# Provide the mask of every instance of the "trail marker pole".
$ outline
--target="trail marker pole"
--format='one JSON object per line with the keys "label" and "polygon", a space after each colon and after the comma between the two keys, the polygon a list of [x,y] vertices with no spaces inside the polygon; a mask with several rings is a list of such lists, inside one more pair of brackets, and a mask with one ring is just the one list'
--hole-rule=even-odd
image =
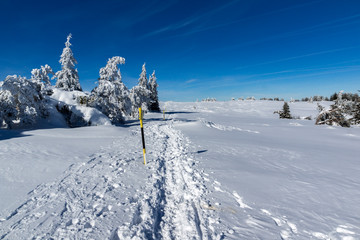
{"label": "trail marker pole", "polygon": [[141,129],[142,140],[143,150],[144,165],[146,165],[146,155],[145,140],[144,136],[143,123],[143,115],[141,107],[139,109],[139,117]]}
{"label": "trail marker pole", "polygon": [[163,111],[163,120],[165,120],[165,117],[166,107]]}

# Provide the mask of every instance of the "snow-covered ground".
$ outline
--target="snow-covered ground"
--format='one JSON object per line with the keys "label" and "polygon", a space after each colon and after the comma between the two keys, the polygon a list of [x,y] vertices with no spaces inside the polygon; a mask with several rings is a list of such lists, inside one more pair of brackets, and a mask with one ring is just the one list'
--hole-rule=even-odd
{"label": "snow-covered ground", "polygon": [[[228,102],[177,103],[167,102],[162,104],[162,109],[166,109],[165,120],[162,113],[152,113],[145,116],[145,134],[147,149],[147,165],[143,166],[140,131],[138,122],[130,122],[123,127],[107,126],[88,127],[73,129],[58,128],[27,131],[0,131],[0,239],[219,239],[360,239],[360,147],[360,127],[346,128],[314,125],[314,120],[281,120],[273,111],[282,109],[282,102],[254,101]],[[302,118],[317,115],[316,103],[289,103],[291,113]]]}

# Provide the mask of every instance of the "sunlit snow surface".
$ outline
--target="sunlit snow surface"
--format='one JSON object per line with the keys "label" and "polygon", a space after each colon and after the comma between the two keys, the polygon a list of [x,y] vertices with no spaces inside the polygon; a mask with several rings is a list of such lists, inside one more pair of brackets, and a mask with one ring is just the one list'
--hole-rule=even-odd
{"label": "sunlit snow surface", "polygon": [[[25,131],[0,131],[0,239],[211,239],[360,239],[360,147],[360,127],[346,128],[314,125],[314,120],[290,120],[280,119],[273,112],[282,108],[282,102],[255,101],[228,102],[177,103],[167,102],[162,104],[162,109],[166,109],[165,120],[162,112],[145,115],[145,136],[147,148],[147,166],[143,165],[140,129],[136,121],[127,123],[124,127],[103,126],[68,129],[59,128]],[[293,115],[303,118],[317,115],[316,103],[290,103],[290,110]]]}

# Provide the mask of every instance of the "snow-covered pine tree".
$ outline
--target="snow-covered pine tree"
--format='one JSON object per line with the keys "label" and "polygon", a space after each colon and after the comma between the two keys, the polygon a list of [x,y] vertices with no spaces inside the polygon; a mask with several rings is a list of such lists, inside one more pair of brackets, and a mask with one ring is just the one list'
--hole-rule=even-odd
{"label": "snow-covered pine tree", "polygon": [[355,102],[354,104],[353,117],[350,119],[349,120],[352,124],[356,125],[360,124],[360,102]]}
{"label": "snow-covered pine tree", "polygon": [[147,74],[145,64],[146,66],[145,62],[142,67],[142,71],[140,75],[140,77],[138,81],[138,85],[147,89],[148,89],[148,80],[146,74]]}
{"label": "snow-covered pine tree", "polygon": [[319,125],[325,124],[328,125],[345,127],[350,127],[350,123],[345,117],[342,110],[341,109],[337,104],[332,104],[334,105],[331,105],[329,110],[323,109],[319,114],[316,119],[315,125]]}
{"label": "snow-covered pine tree", "polygon": [[75,69],[75,64],[77,64],[77,62],[73,55],[73,53],[71,49],[70,48],[71,45],[70,40],[72,36],[73,35],[69,34],[59,61],[61,63],[62,67],[61,71],[56,72],[55,76],[53,78],[57,79],[56,86],[58,88],[60,88],[64,90],[69,91],[77,90],[82,91],[82,89],[79,82],[79,78],[77,69]]}
{"label": "snow-covered pine tree", "polygon": [[13,96],[10,91],[6,90],[1,90],[0,93],[0,127],[3,128],[7,129],[11,129],[13,125],[13,121],[16,120],[17,113],[15,101]]}
{"label": "snow-covered pine tree", "polygon": [[343,104],[343,99],[342,95],[343,97],[343,92],[345,91],[342,90],[338,93],[337,98],[335,102],[335,104],[339,106]]}
{"label": "snow-covered pine tree", "polygon": [[114,123],[120,123],[124,121],[124,116],[130,115],[131,107],[131,102],[129,98],[129,92],[124,84],[121,79],[121,74],[118,65],[125,63],[125,59],[121,57],[115,56],[108,60],[107,65],[100,69],[99,75],[100,75],[99,81],[99,85],[93,89],[90,96],[89,105],[96,108],[103,113],[108,116],[110,120]]}
{"label": "snow-covered pine tree", "polygon": [[24,127],[34,125],[40,117],[46,117],[48,113],[41,90],[41,86],[37,83],[20,76],[12,75],[14,76],[7,76],[2,85],[2,89],[0,95],[1,104],[0,105],[1,119],[1,123],[2,127],[9,128],[13,128],[13,126]]}
{"label": "snow-covered pine tree", "polygon": [[160,111],[158,99],[158,93],[157,89],[158,85],[156,80],[157,80],[156,76],[155,75],[155,69],[150,77],[148,85],[150,92],[150,99],[149,110],[152,111]]}
{"label": "snow-covered pine tree", "polygon": [[148,88],[148,80],[147,82],[145,63],[144,63],[142,67],[142,71],[140,75],[139,81],[137,86],[135,86],[130,90],[130,94],[131,106],[131,117],[136,118],[139,116],[138,109],[140,106],[145,112],[149,110],[148,109],[150,101],[150,96],[151,92]]}

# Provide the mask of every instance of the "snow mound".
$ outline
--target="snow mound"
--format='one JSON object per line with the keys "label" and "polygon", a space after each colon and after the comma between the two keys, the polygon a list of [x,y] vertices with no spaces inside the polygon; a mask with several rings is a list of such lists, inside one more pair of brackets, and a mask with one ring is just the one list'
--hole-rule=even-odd
{"label": "snow mound", "polygon": [[79,103],[79,99],[82,97],[87,97],[86,93],[79,91],[64,91],[60,89],[54,88],[51,97],[54,101],[58,110],[65,113],[65,117],[70,126],[78,126],[85,125],[89,126],[106,125],[111,125],[111,122],[107,116],[106,116],[98,110],[94,108],[88,107]]}

